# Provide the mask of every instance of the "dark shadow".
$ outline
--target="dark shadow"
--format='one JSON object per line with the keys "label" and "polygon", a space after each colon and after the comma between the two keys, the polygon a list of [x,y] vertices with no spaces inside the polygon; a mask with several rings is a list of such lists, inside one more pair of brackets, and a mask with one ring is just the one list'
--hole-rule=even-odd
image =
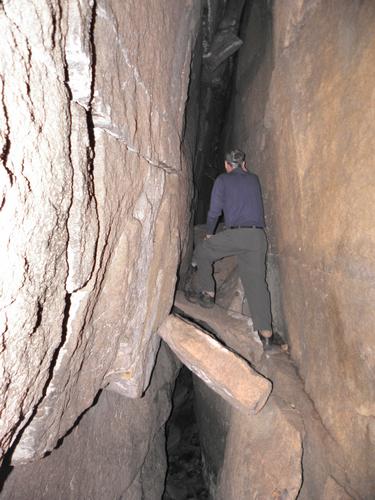
{"label": "dark shadow", "polygon": [[86,408],[79,416],[75,421],[71,428],[67,431],[65,435],[63,436],[58,440],[55,448],[49,452],[48,452],[44,455],[46,456],[50,455],[53,451],[61,447],[64,441],[72,432],[79,424],[88,411],[90,411],[97,403],[102,392],[102,390],[100,390],[95,397],[90,407]]}
{"label": "dark shadow", "polygon": [[183,365],[177,378],[172,401],[173,406],[171,414],[166,426],[166,448],[168,460],[168,466],[163,500],[208,500],[210,496],[204,480],[202,467],[201,450],[197,421],[194,410],[194,392],[191,372]]}

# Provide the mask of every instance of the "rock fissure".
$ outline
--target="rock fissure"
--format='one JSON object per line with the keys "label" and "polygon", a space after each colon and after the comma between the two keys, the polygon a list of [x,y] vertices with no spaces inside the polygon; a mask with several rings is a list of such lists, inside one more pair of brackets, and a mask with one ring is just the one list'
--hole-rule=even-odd
{"label": "rock fissure", "polygon": [[[67,223],[68,235],[67,258],[68,268],[67,287],[68,292],[73,293],[85,288],[95,273],[100,231],[100,218],[98,210],[98,203],[95,193],[95,185],[94,170],[96,143],[92,113],[95,88],[96,60],[95,37],[95,25],[97,13],[97,2],[93,1],[86,4],[87,12],[71,3],[69,7],[69,13],[72,24],[68,29],[65,51],[65,69],[67,77],[66,83],[72,101],[70,105],[71,124],[70,141],[70,159],[72,167],[72,199]],[[72,151],[72,143],[76,144],[76,140],[80,126],[85,128],[85,139],[83,148]],[[92,264],[82,269],[82,259],[78,254],[82,252],[92,256]],[[80,33],[86,42],[83,47],[78,37]],[[82,114],[74,108],[75,103],[82,108]],[[82,208],[85,212],[86,220],[82,221],[81,216]],[[78,226],[83,233],[77,236]],[[79,12],[78,19],[74,18],[77,13],[77,7]],[[89,231],[93,231],[93,235],[88,235]],[[91,225],[88,225],[91,217]],[[81,82],[83,75],[83,85]]]}
{"label": "rock fissure", "polygon": [[[60,353],[66,341],[67,335],[67,328],[71,303],[71,295],[66,293],[65,302],[65,306],[61,330],[61,336],[59,345],[54,350],[51,363],[48,369],[49,373],[43,388],[42,393],[38,401],[34,404],[33,408],[24,415],[26,421],[20,430],[12,446],[9,457],[9,461],[13,463],[21,463],[29,460],[33,455],[38,432],[34,433],[34,426],[38,429],[38,421],[40,409],[53,390],[51,384],[58,361]],[[28,387],[23,399],[26,403],[26,396],[32,387]],[[38,430],[40,434],[41,429]],[[44,450],[45,452],[50,450]]]}
{"label": "rock fissure", "polygon": [[164,162],[153,159],[145,155],[140,151],[132,145],[127,143],[127,137],[123,135],[120,129],[105,126],[99,121],[94,121],[94,125],[95,129],[102,130],[110,135],[125,145],[127,151],[134,154],[138,157],[143,160],[151,166],[162,170],[168,174],[177,174],[181,170],[179,166],[168,165]]}
{"label": "rock fissure", "polygon": [[42,301],[39,299],[37,303],[37,307],[35,323],[29,335],[31,337],[37,330],[41,324],[42,323],[43,305]]}
{"label": "rock fissure", "polygon": [[[326,437],[332,440],[333,445],[336,446],[339,444],[334,436],[325,423],[314,401],[311,396],[306,389],[305,385],[303,389],[303,390],[312,407],[313,412],[314,416],[318,421],[320,426],[321,426]],[[302,384],[304,383],[304,379],[302,378],[300,374],[298,374]]]}
{"label": "rock fissure", "polygon": [[[30,179],[25,175],[25,169],[26,171],[25,165],[25,161],[26,160],[22,159],[20,167],[20,173],[25,182],[26,188],[29,193],[32,191]],[[22,194],[25,195],[25,193]]]}
{"label": "rock fissure", "polygon": [[[4,118],[4,124],[0,133],[2,142],[3,142],[1,151],[0,155],[0,159],[6,172],[7,172],[10,184],[12,186],[14,182],[14,174],[11,170],[7,164],[8,157],[11,145],[9,137],[9,119],[7,107],[5,102],[4,89],[4,82],[2,78],[0,78],[0,83],[1,109],[2,114]],[[2,202],[2,206],[5,201],[5,195]]]}

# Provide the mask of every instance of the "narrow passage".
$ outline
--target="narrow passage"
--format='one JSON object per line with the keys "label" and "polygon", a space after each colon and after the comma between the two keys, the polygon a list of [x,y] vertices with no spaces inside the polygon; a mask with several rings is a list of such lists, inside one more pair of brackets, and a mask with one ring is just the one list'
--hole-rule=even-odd
{"label": "narrow passage", "polygon": [[197,423],[194,411],[194,398],[192,376],[191,372],[183,365],[176,382],[173,398],[173,409],[166,427],[168,467],[165,492],[162,500],[202,500],[209,499],[209,494],[204,481],[202,470],[201,450],[200,445]]}

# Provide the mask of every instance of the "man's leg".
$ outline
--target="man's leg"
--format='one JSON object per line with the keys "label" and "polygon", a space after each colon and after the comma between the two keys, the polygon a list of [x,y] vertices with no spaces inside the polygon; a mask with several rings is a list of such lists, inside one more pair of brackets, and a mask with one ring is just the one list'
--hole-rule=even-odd
{"label": "man's leg", "polygon": [[192,262],[197,265],[196,282],[196,287],[199,292],[205,292],[213,297],[215,290],[215,282],[213,276],[213,263],[221,258],[235,254],[238,249],[232,239],[229,231],[223,231],[200,243],[195,249]]}
{"label": "man's leg", "polygon": [[196,286],[199,291],[214,292],[215,288],[215,283],[212,274],[212,266],[216,259],[217,260],[215,252],[211,248],[216,236],[212,236],[209,240],[205,240],[198,244],[194,252],[193,257],[193,264],[197,265]]}
{"label": "man's leg", "polygon": [[245,293],[251,313],[255,329],[265,334],[264,336],[272,336],[271,321],[271,315],[270,296],[266,280],[266,266],[265,261],[266,255],[267,243],[265,235],[263,231],[255,234],[250,246],[251,249],[238,255],[239,270],[242,283],[244,287]]}

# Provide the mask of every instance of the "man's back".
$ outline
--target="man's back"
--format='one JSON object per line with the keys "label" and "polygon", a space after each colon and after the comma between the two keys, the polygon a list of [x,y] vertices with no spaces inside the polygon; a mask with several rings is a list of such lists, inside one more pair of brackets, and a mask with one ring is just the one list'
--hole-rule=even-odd
{"label": "man's back", "polygon": [[212,225],[216,225],[218,218],[222,211],[224,214],[224,222],[227,227],[236,226],[251,226],[264,227],[264,221],[263,206],[260,185],[258,178],[255,174],[242,170],[242,168],[236,168],[232,172],[221,174],[216,180],[212,191],[210,208],[207,221],[209,233]]}

